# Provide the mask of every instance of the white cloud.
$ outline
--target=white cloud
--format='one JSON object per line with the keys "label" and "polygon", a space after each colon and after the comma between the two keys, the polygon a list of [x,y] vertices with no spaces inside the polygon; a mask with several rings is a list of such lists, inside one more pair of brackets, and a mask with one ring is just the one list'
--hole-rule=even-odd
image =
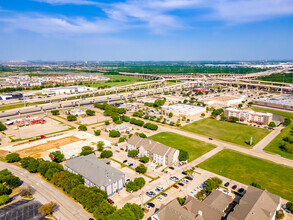
{"label": "white cloud", "polygon": [[88,0],[36,0],[34,1],[42,2],[55,5],[57,5],[72,4],[77,5],[97,5],[97,2],[92,1]]}

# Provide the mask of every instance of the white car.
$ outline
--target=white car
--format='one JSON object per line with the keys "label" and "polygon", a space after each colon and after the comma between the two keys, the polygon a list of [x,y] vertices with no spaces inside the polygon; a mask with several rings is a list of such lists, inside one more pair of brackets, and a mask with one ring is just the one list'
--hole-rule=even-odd
{"label": "white car", "polygon": [[148,205],[145,205],[145,207],[148,211],[149,210],[152,208]]}
{"label": "white car", "polygon": [[164,200],[160,197],[156,197],[157,200],[161,202]]}
{"label": "white car", "polygon": [[186,183],[186,184],[190,182],[186,179],[182,179],[182,182]]}

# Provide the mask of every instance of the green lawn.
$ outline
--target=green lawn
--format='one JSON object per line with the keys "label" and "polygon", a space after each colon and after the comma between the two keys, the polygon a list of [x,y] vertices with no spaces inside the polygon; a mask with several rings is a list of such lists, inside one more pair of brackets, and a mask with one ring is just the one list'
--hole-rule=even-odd
{"label": "green lawn", "polygon": [[244,142],[249,142],[251,136],[253,136],[253,146],[257,143],[267,135],[271,132],[269,130],[255,127],[253,127],[238,123],[234,123],[223,121],[221,121],[209,118],[205,118],[187,125],[181,128],[183,130],[211,137],[236,144],[247,147],[252,147]]}
{"label": "green lawn", "polygon": [[206,143],[205,142],[180,135],[170,132],[162,132],[157,134],[150,137],[149,138],[155,141],[157,141],[168,146],[175,148],[179,150],[184,150],[188,152],[189,154],[189,161],[192,161],[197,158],[217,147],[215,145]]}
{"label": "green lawn", "polygon": [[293,160],[293,153],[289,153],[280,149],[279,147],[279,143],[281,142],[284,137],[289,136],[290,136],[290,131],[293,126],[292,124],[284,128],[282,132],[272,141],[264,148],[264,152],[265,151],[269,153],[277,154],[281,156],[286,158],[291,159]]}
{"label": "green lawn", "polygon": [[250,108],[254,111],[259,112],[266,112],[274,114],[279,115],[286,117],[293,118],[293,113],[279,110],[272,109],[259,107],[255,106],[253,106]]}
{"label": "green lawn", "polygon": [[270,192],[274,194],[278,195],[288,200],[293,201],[293,168],[281,165],[279,165],[269,161],[244,154],[231,150],[225,149],[227,150],[223,150],[207,160],[198,165],[198,167],[234,180],[248,185],[254,182],[259,183],[262,187],[266,189]]}

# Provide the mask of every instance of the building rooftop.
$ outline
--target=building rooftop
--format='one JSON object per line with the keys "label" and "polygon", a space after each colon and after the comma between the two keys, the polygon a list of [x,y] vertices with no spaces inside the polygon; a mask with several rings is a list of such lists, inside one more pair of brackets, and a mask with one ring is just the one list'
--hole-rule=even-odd
{"label": "building rooftop", "polygon": [[167,106],[162,106],[162,108],[167,110],[171,112],[177,112],[181,114],[192,114],[192,113],[201,111],[205,111],[206,108],[204,107],[188,104],[184,104],[178,103],[176,104],[175,104]]}
{"label": "building rooftop", "polygon": [[281,105],[289,106],[293,106],[293,98],[291,97],[279,97],[275,98],[264,98],[256,100],[254,101],[258,101],[267,103],[271,103]]}
{"label": "building rooftop", "polygon": [[271,116],[274,114],[270,113],[257,112],[250,110],[241,110],[233,108],[227,108],[224,110],[228,110],[233,112],[242,113],[248,113],[253,115],[266,116]]}
{"label": "building rooftop", "polygon": [[108,160],[99,160],[95,154],[91,154],[86,156],[82,156],[69,160],[64,165],[77,173],[82,175],[85,178],[89,180],[93,183],[98,186],[107,186],[111,184],[111,182],[115,182],[121,179],[125,174],[122,172],[114,168],[107,164]]}
{"label": "building rooftop", "polygon": [[217,210],[220,211],[224,212],[227,207],[232,201],[232,197],[218,190],[216,190],[214,189],[211,194],[204,199],[203,202],[204,203]]}

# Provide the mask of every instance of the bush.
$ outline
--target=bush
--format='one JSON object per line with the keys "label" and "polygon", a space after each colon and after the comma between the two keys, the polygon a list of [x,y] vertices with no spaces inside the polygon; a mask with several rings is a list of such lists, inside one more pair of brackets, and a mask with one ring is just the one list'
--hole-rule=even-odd
{"label": "bush", "polygon": [[139,151],[137,150],[132,150],[128,151],[128,156],[131,157],[136,157],[139,153]]}
{"label": "bush", "polygon": [[108,158],[113,156],[113,155],[112,151],[108,150],[103,150],[100,156],[102,158]]}
{"label": "bush", "polygon": [[147,172],[147,167],[142,164],[141,164],[135,168],[135,171],[139,173],[142,173],[143,174]]}
{"label": "bush", "polygon": [[173,116],[173,113],[169,113],[168,116],[170,118],[174,117]]}
{"label": "bush", "polygon": [[60,111],[59,113],[59,110],[55,109],[57,110],[51,110],[52,115],[59,115]]}
{"label": "bush", "polygon": [[136,191],[140,189],[144,186],[146,182],[145,182],[144,178],[140,177],[139,178],[135,178],[134,181],[131,181],[126,184],[126,191],[130,192],[131,191]]}
{"label": "bush", "polygon": [[1,183],[0,186],[0,196],[3,195],[7,195],[11,194],[12,190],[10,189],[6,186]]}
{"label": "bush", "polygon": [[18,153],[11,153],[7,155],[6,155],[5,159],[6,159],[8,163],[11,163],[20,161],[21,159]]}
{"label": "bush", "polygon": [[277,212],[276,210],[276,219],[283,219],[285,215],[284,214],[282,210],[278,210]]}
{"label": "bush", "polygon": [[109,133],[109,137],[114,137],[112,138],[116,137],[120,137],[120,135],[121,135],[119,131],[113,130],[112,129]]}
{"label": "bush", "polygon": [[181,161],[187,161],[189,158],[189,156],[188,152],[184,151],[185,150],[180,150],[179,153],[178,160]]}
{"label": "bush", "polygon": [[68,121],[76,121],[77,120],[77,116],[75,115],[68,115],[67,118]]}
{"label": "bush", "polygon": [[291,124],[291,119],[289,118],[285,118],[284,121],[284,125],[287,126]]}
{"label": "bush", "polygon": [[41,213],[45,216],[52,214],[53,210],[56,206],[56,203],[52,202],[45,204],[40,207],[39,209]]}
{"label": "bush", "polygon": [[120,137],[118,143],[124,142],[125,140],[125,138],[124,137]]}
{"label": "bush", "polygon": [[124,122],[120,120],[118,120],[114,122],[117,124],[122,124]]}
{"label": "bush", "polygon": [[0,205],[3,205],[9,202],[10,200],[10,199],[9,195],[1,195],[0,198]]}
{"label": "bush", "polygon": [[93,149],[89,146],[85,146],[81,148],[83,149],[82,150],[80,154],[81,156],[85,156],[93,153],[95,152],[91,150]]}
{"label": "bush", "polygon": [[186,199],[186,197],[181,198],[179,197],[176,198],[178,202],[181,206],[185,203]]}
{"label": "bush", "polygon": [[83,131],[87,131],[87,127],[84,125],[79,125],[78,130]]}
{"label": "bush", "polygon": [[3,131],[7,129],[5,125],[0,121],[0,131]]}
{"label": "bush", "polygon": [[260,189],[262,189],[262,186],[259,184],[255,182],[252,182],[250,185]]}
{"label": "bush", "polygon": [[144,163],[148,163],[149,161],[149,157],[145,156],[141,157],[140,156],[139,160]]}
{"label": "bush", "polygon": [[101,130],[96,130],[94,131],[95,135],[95,136],[99,136],[101,134]]}
{"label": "bush", "polygon": [[98,151],[103,151],[105,143],[103,141],[99,141],[97,144],[97,147]]}
{"label": "bush", "polygon": [[121,118],[121,120],[125,122],[129,122],[130,121],[130,117],[125,115],[122,115]]}
{"label": "bush", "polygon": [[146,128],[152,130],[157,130],[158,128],[158,126],[154,124],[150,123],[146,123],[144,126],[144,128]]}
{"label": "bush", "polygon": [[287,202],[286,204],[286,208],[290,210],[292,214],[293,212],[293,202]]}
{"label": "bush", "polygon": [[109,121],[105,121],[105,125],[109,125],[111,123]]}
{"label": "bush", "polygon": [[136,132],[135,134],[140,137],[143,138],[147,138],[147,135],[143,133]]}
{"label": "bush", "polygon": [[49,155],[49,156],[52,160],[53,161],[58,162],[56,163],[60,163],[64,158],[64,154],[61,153],[61,151],[54,151],[56,152],[51,152]]}
{"label": "bush", "polygon": [[270,122],[268,126],[271,128],[277,127],[276,126],[276,124],[274,122]]}
{"label": "bush", "polygon": [[88,109],[87,111],[86,109],[86,113],[88,116],[92,116],[95,115],[95,111]]}

